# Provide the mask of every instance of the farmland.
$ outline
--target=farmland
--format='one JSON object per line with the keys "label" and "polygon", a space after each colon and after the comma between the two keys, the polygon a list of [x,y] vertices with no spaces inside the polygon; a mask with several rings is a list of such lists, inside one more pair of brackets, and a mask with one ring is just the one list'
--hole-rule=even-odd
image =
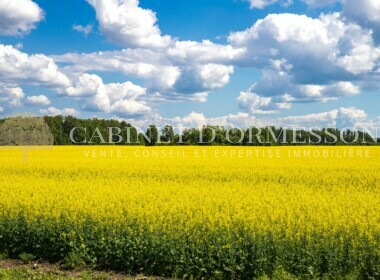
{"label": "farmland", "polygon": [[347,277],[378,280],[380,268],[380,147],[360,148],[334,147],[306,148],[312,152],[304,153],[305,147],[260,148],[176,147],[169,148],[119,147],[115,153],[112,147],[68,147],[34,148],[28,152],[26,162],[22,150],[14,148],[0,149],[0,251],[15,259],[23,252],[48,262],[74,261],[87,266],[119,270],[128,273],[171,277],[227,279],[252,279],[282,273],[303,279],[325,277]]}

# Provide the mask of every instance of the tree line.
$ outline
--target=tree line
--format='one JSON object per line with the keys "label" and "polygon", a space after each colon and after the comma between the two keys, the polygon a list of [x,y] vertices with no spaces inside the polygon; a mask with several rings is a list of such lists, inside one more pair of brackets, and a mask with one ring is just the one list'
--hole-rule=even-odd
{"label": "tree line", "polygon": [[[188,128],[180,130],[169,125],[160,128],[152,124],[144,131],[135,127],[131,124],[125,121],[120,121],[112,119],[100,119],[96,118],[88,119],[81,119],[70,116],[65,117],[61,116],[46,116],[42,118],[32,118],[41,126],[40,121],[44,121],[48,127],[53,138],[53,145],[98,145],[102,144],[123,145],[144,145],[148,146],[161,145],[221,145],[254,146],[295,145],[375,145],[380,143],[380,139],[366,131],[347,129],[343,131],[335,128],[330,128],[307,130],[297,129],[289,129],[271,126],[260,128],[253,126],[245,129],[233,128],[227,128],[220,126],[213,126],[207,125],[200,128]],[[31,131],[36,127],[30,119],[26,121],[27,118],[17,118],[13,122],[24,122],[28,125]],[[0,139],[1,137],[1,132],[5,122],[7,123],[7,130],[10,126],[10,119],[0,120]]]}

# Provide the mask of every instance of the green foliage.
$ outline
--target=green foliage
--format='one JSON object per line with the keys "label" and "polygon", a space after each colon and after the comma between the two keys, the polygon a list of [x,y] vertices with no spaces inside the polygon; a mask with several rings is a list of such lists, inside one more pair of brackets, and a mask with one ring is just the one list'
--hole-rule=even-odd
{"label": "green foliage", "polygon": [[[59,116],[43,118],[48,125],[51,132],[54,136],[54,145],[70,145],[74,144],[81,145],[87,144],[88,145],[109,144],[109,127],[116,128],[121,130],[120,135],[124,141],[118,143],[118,136],[111,137],[112,141],[117,145],[142,145],[153,146],[158,144],[169,145],[179,144],[186,145],[232,145],[255,146],[288,145],[308,145],[318,143],[317,145],[346,145],[349,143],[354,145],[364,141],[370,145],[376,144],[380,141],[373,140],[369,134],[359,131],[359,136],[357,141],[355,141],[355,132],[348,130],[343,132],[343,138],[347,143],[340,140],[340,131],[337,129],[328,128],[320,130],[307,131],[301,130],[297,131],[294,139],[292,131],[281,128],[272,127],[241,129],[233,128],[229,130],[223,127],[217,126],[205,126],[201,129],[195,128],[189,128],[184,130],[182,136],[176,134],[174,128],[168,125],[161,129],[160,134],[160,139],[158,139],[158,128],[154,125],[150,125],[145,133],[138,133],[137,129],[124,121],[96,119],[78,119],[70,116],[66,117]],[[97,127],[107,143],[102,143],[101,139],[96,137],[92,138]],[[70,139],[70,132],[74,127],[87,128],[75,130],[73,137],[77,143],[73,143]],[[215,130],[215,140],[213,136],[210,129]],[[282,141],[285,134],[287,141]],[[338,137],[338,141],[334,141],[334,137]],[[293,143],[295,139],[298,144]]]}
{"label": "green foliage", "polygon": [[[133,280],[137,280],[133,277],[126,277],[119,275],[116,278],[113,273],[109,273],[93,271],[72,272],[58,270],[57,268],[43,269],[30,269],[26,267],[12,267],[10,268],[0,269],[0,279],[3,280],[53,280],[71,280],[75,279],[86,280],[99,280],[116,279]],[[153,280],[153,278],[149,278],[149,279]]]}
{"label": "green foliage", "polygon": [[[117,143],[117,137],[113,137],[112,141],[119,145],[127,145],[127,141],[134,143],[138,142],[138,133],[136,129],[124,121],[97,119],[98,118],[88,119],[78,119],[72,116],[64,117],[60,116],[48,117],[49,116],[43,118],[50,128],[50,130],[54,136],[54,145],[85,145],[83,144],[94,145],[103,144],[99,138],[93,136],[97,127],[104,137],[105,142],[109,142],[109,127],[122,129],[120,135],[125,141],[122,143]],[[72,129],[77,127],[82,129],[76,129],[74,132],[73,137],[76,143],[73,143],[70,138],[70,133]],[[129,139],[127,138],[129,133]]]}
{"label": "green foliage", "polygon": [[[296,132],[297,136],[295,138],[298,144],[292,143],[294,139],[291,131],[287,130],[285,134],[284,128],[268,127],[260,128],[252,127],[248,129],[240,129],[234,128],[229,131],[229,139],[226,138],[227,129],[219,126],[205,126],[201,129],[193,128],[189,128],[184,130],[182,137],[176,133],[173,127],[169,125],[165,126],[160,132],[161,136],[158,140],[157,133],[158,129],[155,125],[151,125],[146,132],[144,137],[143,133],[138,133],[137,129],[124,121],[96,119],[80,119],[70,116],[66,117],[60,116],[47,116],[42,119],[48,126],[52,135],[53,139],[49,138],[49,143],[53,142],[56,145],[90,145],[109,144],[109,127],[121,129],[122,142],[117,143],[118,137],[111,137],[115,145],[142,145],[153,146],[161,143],[161,145],[210,145],[209,141],[212,139],[210,128],[215,130],[215,138],[211,145],[226,145],[261,146],[284,145],[357,145],[364,141],[368,145],[375,145],[380,143],[380,139],[372,139],[369,134],[359,131],[359,136],[357,141],[355,141],[355,135],[353,131],[348,130],[343,133],[343,138],[348,144],[339,139],[334,144],[334,136],[340,138],[340,130],[337,129],[327,128],[321,130],[305,131],[301,130]],[[9,135],[4,134],[4,130],[1,126],[8,119],[0,119],[0,143],[2,146],[1,138],[10,139]],[[92,138],[96,128],[99,128],[100,133],[104,136],[106,143],[102,143],[100,138]],[[79,129],[75,131],[73,137],[77,143],[73,143],[70,139],[70,132],[74,127],[86,128],[86,130]],[[275,138],[281,139],[286,133],[286,142],[276,143]],[[318,137],[323,139],[318,143]],[[255,135],[259,135],[260,141]],[[201,130],[203,135],[200,138]],[[201,139],[204,143],[199,143]],[[18,144],[12,142],[11,145]],[[83,140],[87,140],[85,144]],[[15,138],[12,134],[12,139]]]}
{"label": "green foliage", "polygon": [[19,255],[19,259],[25,264],[28,264],[32,262],[36,257],[33,254],[29,254],[24,252]]}
{"label": "green foliage", "polygon": [[81,255],[72,251],[64,258],[64,264],[65,268],[70,269],[76,269],[81,268],[85,266],[85,262],[82,258]]}
{"label": "green foliage", "polygon": [[45,272],[37,271],[26,268],[11,268],[7,269],[0,269],[0,279],[5,280],[21,280],[25,279],[42,280],[53,280],[62,279],[64,278],[59,276],[55,273],[51,272]]}
{"label": "green foliage", "polygon": [[172,126],[166,125],[162,130],[162,135],[160,140],[164,143],[167,144],[173,144],[176,136],[174,130]]}
{"label": "green foliage", "polygon": [[0,253],[0,261],[3,260],[7,259],[9,256],[8,252],[7,251],[3,251],[5,252]]}
{"label": "green foliage", "polygon": [[145,134],[144,141],[146,146],[155,146],[158,141],[158,130],[155,125],[150,125]]}
{"label": "green foliage", "polygon": [[[86,263],[92,266],[124,271],[131,274],[140,273],[170,277],[175,276],[188,279],[192,276],[196,279],[256,279],[266,275],[272,279],[379,279],[380,263],[378,253],[369,240],[362,240],[360,247],[354,248],[348,239],[343,235],[329,236],[327,241],[326,236],[316,236],[314,241],[279,240],[267,235],[253,237],[238,225],[231,229],[221,228],[211,231],[201,225],[184,233],[178,239],[161,232],[150,232],[147,227],[144,231],[138,223],[129,222],[129,231],[140,233],[131,235],[122,227],[117,226],[103,227],[88,217],[83,225],[73,224],[63,217],[59,220],[41,220],[27,223],[21,217],[17,220],[0,221],[0,230],[6,242],[2,247],[7,247],[13,252],[29,250],[39,258],[54,262],[63,261],[65,267],[71,269],[83,267]],[[17,231],[8,231],[17,227]],[[346,245],[340,245],[343,239]],[[41,230],[42,224],[45,229]]]}

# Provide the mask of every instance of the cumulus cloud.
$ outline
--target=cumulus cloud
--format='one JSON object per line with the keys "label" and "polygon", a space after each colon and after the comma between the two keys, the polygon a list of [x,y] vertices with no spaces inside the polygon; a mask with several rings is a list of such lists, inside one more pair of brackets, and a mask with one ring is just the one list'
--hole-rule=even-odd
{"label": "cumulus cloud", "polygon": [[131,76],[145,80],[147,85],[155,90],[163,91],[169,89],[175,84],[181,73],[178,67],[169,63],[160,53],[151,50],[133,49],[124,49],[126,50],[115,51],[111,51],[85,54],[71,53],[60,56],[55,56],[54,59],[58,62],[62,62],[71,64],[65,68],[71,72],[78,72],[83,73],[87,71],[116,72],[121,73],[127,76]]}
{"label": "cumulus cloud", "polygon": [[[244,31],[230,34],[229,39],[230,45],[218,45],[206,40],[202,42],[180,41],[170,38],[170,42],[159,50],[150,51],[158,46],[147,44],[128,45],[138,49],[131,49],[109,53],[90,54],[86,63],[77,63],[73,68],[85,67],[87,71],[105,69],[123,72],[127,75],[133,75],[147,80],[146,86],[162,93],[190,93],[195,94],[216,90],[228,83],[232,66],[255,67],[262,69],[275,68],[285,72],[294,85],[305,85],[302,90],[310,94],[318,93],[317,86],[357,80],[359,75],[364,75],[376,70],[380,56],[380,51],[374,44],[371,31],[364,29],[358,24],[346,22],[338,12],[333,14],[322,15],[318,18],[311,18],[304,15],[288,14],[269,15],[265,18],[256,22],[252,27]],[[133,17],[126,10],[136,8],[145,16],[150,18],[145,26],[136,20],[134,30],[138,30],[142,26],[149,33],[161,36],[154,13],[148,10],[139,8],[139,0],[109,1],[92,1],[88,1],[97,11],[99,23],[107,26],[106,35],[110,32],[120,35],[120,26],[129,31]],[[252,7],[262,8],[277,1],[250,0]],[[330,0],[319,1],[305,0],[308,5],[315,6],[330,4],[334,2]],[[113,24],[108,22],[122,14],[125,21]],[[76,58],[62,57],[57,59],[67,62],[78,61],[78,54]],[[220,76],[212,82],[212,75],[206,75],[212,66],[212,73]],[[130,34],[123,34],[122,38],[131,38]],[[111,14],[116,16],[108,18]],[[329,100],[322,97],[323,101]],[[157,75],[158,70],[161,74]]]}
{"label": "cumulus cloud", "polygon": [[42,20],[44,16],[43,10],[34,2],[30,0],[2,0],[0,3],[0,35],[13,36],[18,36],[26,34],[36,27],[36,24]]}
{"label": "cumulus cloud", "polygon": [[367,115],[365,111],[354,107],[349,107],[351,108],[340,108],[337,113],[336,122],[336,127],[340,128],[355,127],[356,127],[358,123],[367,119]]}
{"label": "cumulus cloud", "polygon": [[359,1],[355,0],[344,0],[343,11],[344,16],[353,21],[358,22],[361,26],[369,28],[373,30],[377,43],[380,43],[380,2],[377,0],[363,0]]}
{"label": "cumulus cloud", "polygon": [[121,72],[127,76],[131,76],[143,79],[150,92],[159,92],[163,95],[171,96],[175,93],[179,95],[187,94],[189,100],[193,99],[193,95],[205,92],[213,91],[221,88],[227,84],[234,70],[231,60],[236,59],[241,56],[244,50],[215,44],[206,41],[202,43],[188,42],[184,44],[180,43],[171,48],[163,50],[137,49],[126,49],[118,51],[114,51],[84,54],[69,53],[61,56],[55,56],[54,59],[59,62],[70,63],[65,69],[78,72],[92,71],[113,72]]}
{"label": "cumulus cloud", "polygon": [[25,95],[23,91],[20,87],[16,87],[8,86],[0,82],[0,103],[2,108],[2,112],[8,111],[10,109],[14,107],[17,107],[21,105],[21,102]]}
{"label": "cumulus cloud", "polygon": [[[67,98],[77,101],[82,110],[102,112],[125,118],[155,115],[155,109],[160,103],[180,101],[205,102],[209,92],[218,90],[228,84],[236,66],[261,69],[264,76],[245,92],[241,92],[237,100],[239,107],[245,112],[212,119],[223,123],[238,122],[239,117],[246,123],[257,119],[252,115],[277,113],[290,109],[293,103],[312,102],[326,102],[344,96],[356,95],[370,86],[375,89],[380,82],[380,50],[373,38],[376,33],[377,13],[370,14],[378,8],[374,0],[366,0],[365,5],[355,10],[354,0],[344,0],[342,13],[324,14],[317,18],[293,14],[272,14],[256,22],[252,27],[240,32],[230,33],[227,44],[217,44],[207,40],[199,42],[183,41],[161,33],[155,12],[139,7],[139,0],[86,0],[95,10],[101,32],[111,41],[126,49],[91,53],[71,53],[49,57],[41,54],[29,55],[11,46],[0,45],[0,80],[9,88],[17,88],[22,84],[50,88]],[[138,86],[130,82],[104,83],[100,72],[123,73],[126,81],[131,77],[142,83]],[[310,114],[309,119],[318,118],[336,121],[339,115],[344,118],[351,112],[338,109],[315,116]],[[185,118],[178,118],[177,122],[200,124],[209,120],[203,114],[193,113]],[[276,2],[287,6],[292,1],[260,0],[250,0],[251,8],[262,8]],[[41,96],[26,97],[24,104],[48,105]],[[304,0],[310,7],[332,4],[332,0],[315,1]],[[73,29],[86,34],[91,32],[92,26],[73,25]],[[53,114],[62,110],[51,107],[42,112]],[[282,118],[267,119],[280,123]],[[2,111],[7,108],[1,103]],[[365,15],[370,20],[364,21]]]}
{"label": "cumulus cloud", "polygon": [[51,101],[44,95],[41,95],[37,96],[28,96],[25,103],[28,105],[35,106],[45,105],[50,105],[51,103]]}
{"label": "cumulus cloud", "polygon": [[41,54],[33,55],[29,55],[20,51],[12,46],[0,44],[0,80],[5,83],[19,83],[31,85],[43,86],[51,88],[70,86],[69,78],[59,70],[53,59]]}
{"label": "cumulus cloud", "polygon": [[240,106],[249,112],[262,113],[260,108],[264,108],[263,112],[272,113],[279,112],[276,104],[280,104],[284,108],[289,108],[286,104],[306,102],[324,102],[336,99],[342,96],[350,96],[359,94],[361,90],[359,81],[375,75],[380,61],[380,50],[373,42],[371,32],[354,23],[346,23],[339,13],[322,15],[318,18],[311,18],[304,15],[286,14],[272,14],[263,19],[258,21],[250,28],[244,31],[230,34],[229,41],[233,47],[247,48],[247,53],[238,60],[239,65],[245,67],[256,67],[263,70],[263,77],[253,85],[248,99],[247,93],[242,93],[238,99]]}
{"label": "cumulus cloud", "polygon": [[336,99],[343,96],[353,96],[360,93],[360,88],[351,82],[333,82],[329,84],[295,84],[292,80],[291,76],[285,72],[272,70],[265,70],[263,73],[263,77],[256,83],[252,86],[251,90],[264,97],[271,97],[271,101],[282,103],[299,103],[324,102]]}
{"label": "cumulus cloud", "polygon": [[233,72],[234,70],[232,66],[227,66],[215,64],[205,64],[207,65],[202,65],[198,70],[198,78],[199,78],[201,82],[200,82],[204,89],[207,90],[216,90],[223,87],[224,86],[229,82],[230,76]]}
{"label": "cumulus cloud", "polygon": [[157,19],[155,14],[153,11],[139,7],[139,0],[87,0],[88,3],[94,7],[101,31],[112,41],[119,44],[124,47],[133,47],[164,48],[171,44],[172,40],[170,36],[163,36],[157,24]]}
{"label": "cumulus cloud", "polygon": [[41,109],[40,112],[42,114],[50,116],[62,115],[63,116],[76,116],[80,114],[76,111],[76,110],[72,108],[68,108],[60,109],[54,107],[50,107],[46,109]]}
{"label": "cumulus cloud", "polygon": [[239,107],[245,111],[254,114],[275,114],[279,113],[279,109],[290,109],[290,104],[286,103],[275,103],[272,97],[262,97],[255,93],[250,91],[245,92],[241,92],[237,100]]}
{"label": "cumulus cloud", "polygon": [[[140,8],[137,0],[107,1],[89,0],[88,2],[95,8],[102,32],[110,39],[129,48],[121,50],[84,54],[73,53],[53,57],[56,61],[66,63],[65,71],[83,73],[91,71],[118,72],[143,80],[147,95],[153,103],[167,102],[184,100],[191,101],[206,101],[208,92],[217,90],[227,85],[234,70],[234,66],[260,68],[263,72],[263,77],[246,92],[241,92],[237,100],[240,108],[251,114],[273,114],[291,108],[292,103],[317,102],[326,102],[341,97],[359,94],[363,86],[362,79],[370,80],[379,67],[380,51],[374,44],[371,31],[355,23],[346,21],[342,15],[338,13],[323,15],[317,18],[293,14],[272,14],[256,22],[252,27],[244,31],[231,33],[227,45],[216,44],[208,40],[200,42],[182,41],[166,36],[162,36],[157,24],[157,19],[152,11]],[[107,112],[112,112],[108,95],[98,93],[84,108],[96,108],[94,100],[101,103],[98,107],[107,108]],[[252,7],[260,8],[277,1],[259,1],[251,0]],[[318,1],[304,0],[307,4],[313,6],[330,4],[334,1]],[[128,12],[137,9],[136,13],[147,19],[145,23],[134,19],[134,15]],[[73,96],[81,87],[74,86],[65,93]],[[147,108],[141,107],[142,111],[148,112]],[[149,38],[156,38],[153,44]],[[116,22],[119,17],[124,18]]]}
{"label": "cumulus cloud", "polygon": [[[315,8],[319,8],[333,5],[337,3],[342,5],[342,13],[348,20],[356,22],[362,27],[372,29],[374,33],[374,38],[378,44],[380,41],[380,2],[377,0],[360,0],[362,1],[354,0],[301,0],[310,7]],[[253,8],[262,9],[275,3],[279,3],[285,6],[292,4],[293,1],[279,0],[246,0],[250,3],[250,7]]]}
{"label": "cumulus cloud", "polygon": [[[253,126],[260,127],[271,126],[295,128],[325,128],[329,127],[333,128],[358,127],[359,124],[368,119],[366,114],[363,110],[352,107],[348,108],[341,108],[325,112],[304,115],[272,118],[256,118],[252,119],[249,114],[245,115],[239,114],[239,121],[241,125],[238,127],[246,127]],[[246,126],[247,118],[251,121],[249,126]]]}
{"label": "cumulus cloud", "polygon": [[359,122],[367,118],[366,114],[363,110],[353,107],[349,108],[341,108],[333,110],[326,112],[296,116],[282,117],[282,118],[266,120],[269,122],[271,122],[277,126],[287,127],[324,128],[329,128],[327,127],[335,128],[356,127]]}
{"label": "cumulus cloud", "polygon": [[[151,108],[140,97],[146,94],[146,89],[132,84],[131,82],[104,84],[100,76],[87,74],[78,74],[74,72],[67,71],[67,75],[57,66],[52,58],[40,54],[34,55],[28,55],[18,50],[11,46],[0,45],[0,77],[4,85],[20,84],[24,84],[44,87],[52,89],[58,93],[77,100],[84,110],[112,113],[122,116],[135,116],[144,114],[150,112]],[[1,100],[10,104],[18,104],[23,96],[22,89],[17,87],[7,87],[3,86],[2,92],[5,97]],[[50,101],[45,95],[27,97],[25,101],[25,105],[49,105]],[[70,111],[64,110],[58,111],[53,107],[42,111],[48,114],[71,113]]]}
{"label": "cumulus cloud", "polygon": [[272,14],[257,22],[250,28],[244,31],[230,34],[229,42],[234,46],[247,48],[247,54],[241,58],[240,65],[253,66],[264,68],[273,66],[273,61],[285,60],[288,66],[288,72],[292,74],[295,80],[301,83],[319,82],[321,83],[331,81],[352,79],[357,75],[374,71],[380,57],[380,51],[374,45],[370,32],[353,23],[345,23],[339,13],[323,15],[315,19],[304,15],[288,14]]}
{"label": "cumulus cloud", "polygon": [[104,84],[102,79],[98,76],[93,74],[83,74],[76,79],[73,86],[68,88],[62,93],[70,97],[76,97],[84,110],[113,113],[121,117],[136,116],[149,113],[151,109],[146,103],[143,98],[146,96],[146,89],[128,82],[122,83],[116,83]]}
{"label": "cumulus cloud", "polygon": [[345,0],[343,10],[345,14],[354,18],[360,19],[363,20],[366,18],[368,22],[380,22],[380,5],[379,1],[375,0],[363,0],[359,2],[360,1],[349,0]]}
{"label": "cumulus cloud", "polygon": [[86,0],[95,9],[100,28],[103,34],[111,40],[126,48],[122,50],[101,52],[88,54],[79,54],[71,53],[53,57],[58,62],[63,62],[69,64],[64,70],[82,73],[91,71],[114,72],[120,72],[126,75],[142,79],[150,94],[159,95],[157,99],[162,99],[166,97],[171,100],[204,100],[207,93],[220,89],[228,83],[233,72],[233,61],[244,55],[244,48],[235,48],[230,45],[215,44],[207,39],[201,42],[187,41],[179,41],[178,39],[162,35],[157,23],[157,18],[153,11],[139,7],[139,0]]}
{"label": "cumulus cloud", "polygon": [[216,90],[221,88],[226,85],[229,81],[230,77],[234,70],[232,66],[227,66],[219,64],[206,64],[204,65],[196,65],[184,66],[181,70],[181,74],[176,82],[172,88],[172,91],[180,93],[191,94],[202,92],[206,92]]}
{"label": "cumulus cloud", "polygon": [[237,59],[245,53],[245,48],[235,48],[230,45],[224,45],[216,44],[208,40],[205,40],[201,42],[189,41],[178,41],[172,46],[167,50],[167,54],[168,58],[176,62],[189,63],[220,63],[218,64],[229,63]]}

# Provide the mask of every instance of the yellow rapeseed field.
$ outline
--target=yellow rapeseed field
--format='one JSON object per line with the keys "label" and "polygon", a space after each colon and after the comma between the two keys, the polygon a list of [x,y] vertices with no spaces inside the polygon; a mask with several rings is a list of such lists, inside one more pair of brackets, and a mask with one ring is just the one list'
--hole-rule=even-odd
{"label": "yellow rapeseed field", "polygon": [[70,147],[33,148],[24,159],[25,148],[0,149],[0,250],[15,258],[23,252],[48,261],[81,262],[103,268],[119,269],[128,272],[189,278],[250,279],[279,274],[290,275],[303,279],[323,277],[354,277],[351,279],[380,279],[380,148],[374,147],[291,147],[150,147]]}

